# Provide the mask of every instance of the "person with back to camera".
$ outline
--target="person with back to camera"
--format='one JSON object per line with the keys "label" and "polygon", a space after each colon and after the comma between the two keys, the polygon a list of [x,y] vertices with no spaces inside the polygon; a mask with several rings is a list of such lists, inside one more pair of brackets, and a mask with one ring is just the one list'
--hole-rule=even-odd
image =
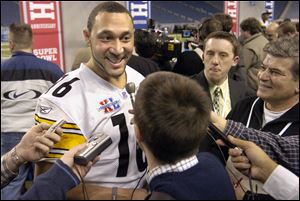
{"label": "person with back to camera", "polygon": [[[63,74],[62,70],[57,65],[52,62],[37,58],[33,53],[33,35],[32,30],[29,24],[16,24],[14,23],[9,26],[9,33],[8,37],[9,41],[9,47],[12,54],[11,58],[1,62],[1,142],[1,155],[5,154],[15,146],[21,139],[27,130],[31,128],[34,124],[33,116],[38,98],[41,94],[48,90]],[[1,199],[13,199],[21,194],[24,189],[24,183],[27,178],[30,180],[33,174],[33,164],[29,162],[20,167],[20,174],[11,183],[1,190]]]}
{"label": "person with back to camera", "polygon": [[[54,160],[62,156],[64,152],[79,144],[83,143],[95,135],[103,133],[109,136],[112,140],[112,144],[101,153],[101,159],[91,169],[84,179],[89,199],[131,199],[133,190],[137,188],[134,192],[133,197],[143,199],[147,194],[146,190],[140,188],[146,183],[143,175],[147,165],[141,150],[137,147],[133,127],[130,123],[132,115],[127,112],[132,108],[129,95],[125,89],[126,82],[134,82],[137,87],[144,77],[126,64],[132,54],[134,46],[134,28],[132,18],[127,9],[117,2],[103,2],[94,8],[89,15],[87,27],[83,32],[87,43],[91,51],[91,57],[87,63],[82,63],[80,68],[68,73],[47,92],[41,96],[37,105],[35,118],[37,122],[54,121],[64,116],[67,122],[64,127],[64,133],[60,142],[54,146],[48,157],[48,163],[38,163],[38,173],[43,172],[51,164],[49,159]],[[68,195],[70,199],[83,199],[81,186],[72,189]]]}
{"label": "person with back to camera", "polygon": [[243,68],[245,68],[247,81],[248,86],[252,88],[253,90],[257,90],[258,86],[258,80],[257,76],[258,72],[261,68],[262,61],[263,61],[266,55],[263,49],[265,45],[269,42],[264,36],[262,32],[262,28],[260,22],[255,18],[251,17],[242,21],[240,25],[241,31],[241,35],[244,39],[243,44],[240,55],[240,61],[239,65]]}
{"label": "person with back to camera", "polygon": [[229,14],[221,13],[215,13],[213,16],[214,19],[219,20],[222,24],[223,27],[223,31],[230,33],[231,33],[231,30],[233,25],[232,18]]}
{"label": "person with back to camera", "polygon": [[161,192],[167,194],[175,199],[184,200],[188,199],[197,200],[202,199],[206,200],[213,199],[231,200],[235,198],[232,184],[224,167],[214,155],[206,152],[198,153],[199,143],[206,134],[207,128],[210,118],[210,102],[208,96],[196,82],[184,76],[169,72],[157,72],[148,76],[141,84],[137,92],[134,107],[134,123],[137,140],[141,148],[145,153],[148,163],[147,181],[151,192]]}

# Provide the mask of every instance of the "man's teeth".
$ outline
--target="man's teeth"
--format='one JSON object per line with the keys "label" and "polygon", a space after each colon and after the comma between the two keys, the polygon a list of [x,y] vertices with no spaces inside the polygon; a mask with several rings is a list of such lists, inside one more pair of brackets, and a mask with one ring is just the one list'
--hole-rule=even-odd
{"label": "man's teeth", "polygon": [[117,60],[109,58],[108,58],[109,61],[114,64],[120,63],[122,60],[123,59]]}

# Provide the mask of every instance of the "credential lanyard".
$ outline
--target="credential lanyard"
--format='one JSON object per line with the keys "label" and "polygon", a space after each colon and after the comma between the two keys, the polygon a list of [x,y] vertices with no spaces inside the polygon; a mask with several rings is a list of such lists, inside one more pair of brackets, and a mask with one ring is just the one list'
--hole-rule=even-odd
{"label": "credential lanyard", "polygon": [[[253,103],[251,107],[251,108],[248,118],[246,126],[248,128],[249,126],[253,111],[253,109],[256,103],[259,99],[258,97]],[[278,135],[281,136],[282,136],[285,131],[291,126],[292,122],[288,122],[290,123],[286,123],[288,124],[282,129]]]}

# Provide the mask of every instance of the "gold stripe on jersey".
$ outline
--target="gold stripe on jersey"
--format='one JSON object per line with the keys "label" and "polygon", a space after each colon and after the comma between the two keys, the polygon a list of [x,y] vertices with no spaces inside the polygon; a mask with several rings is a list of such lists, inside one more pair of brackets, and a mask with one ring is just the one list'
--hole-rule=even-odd
{"label": "gold stripe on jersey", "polygon": [[46,158],[49,159],[47,158],[51,159],[56,158],[61,158],[63,154],[52,154],[50,152]]}
{"label": "gold stripe on jersey", "polygon": [[[40,117],[36,114],[35,114],[34,118],[37,123],[41,123],[43,122],[47,123],[51,125],[57,121],[55,120],[53,120]],[[69,129],[73,129],[80,130],[80,129],[76,124],[72,123],[66,123],[61,126],[63,128]]]}
{"label": "gold stripe on jersey", "polygon": [[[82,134],[80,129],[76,124],[72,123],[66,123],[61,126],[63,129],[63,133],[61,136],[61,140],[57,143],[55,144],[53,148],[53,152],[48,154],[47,158],[60,158],[66,150],[68,150],[78,145],[86,142],[86,139],[83,134]],[[55,122],[55,120],[48,119],[40,117],[37,115],[35,115],[35,119],[37,123],[41,123],[44,122],[50,124],[56,123]]]}

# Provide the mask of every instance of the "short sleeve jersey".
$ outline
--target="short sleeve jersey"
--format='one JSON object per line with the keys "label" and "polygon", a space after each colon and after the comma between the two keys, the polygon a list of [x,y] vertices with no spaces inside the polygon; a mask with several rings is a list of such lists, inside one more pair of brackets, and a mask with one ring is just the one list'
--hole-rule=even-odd
{"label": "short sleeve jersey", "polygon": [[[77,145],[83,143],[93,136],[99,134],[103,133],[110,136],[112,140],[112,144],[100,154],[100,159],[91,169],[85,178],[86,182],[96,183],[103,186],[114,186],[128,188],[134,188],[143,174],[146,168],[146,163],[144,155],[137,145],[133,125],[129,124],[134,115],[128,113],[128,110],[132,108],[130,97],[125,88],[120,89],[112,85],[100,77],[82,63],[80,68],[64,75],[58,82],[39,98],[36,110],[35,120],[40,123],[41,122],[53,123],[60,118],[64,118],[68,122],[61,126],[64,132],[61,141],[55,145],[48,156],[45,160],[51,160],[61,157],[64,152]],[[126,69],[127,82],[134,82],[137,88],[144,77],[133,69],[127,66]]]}

